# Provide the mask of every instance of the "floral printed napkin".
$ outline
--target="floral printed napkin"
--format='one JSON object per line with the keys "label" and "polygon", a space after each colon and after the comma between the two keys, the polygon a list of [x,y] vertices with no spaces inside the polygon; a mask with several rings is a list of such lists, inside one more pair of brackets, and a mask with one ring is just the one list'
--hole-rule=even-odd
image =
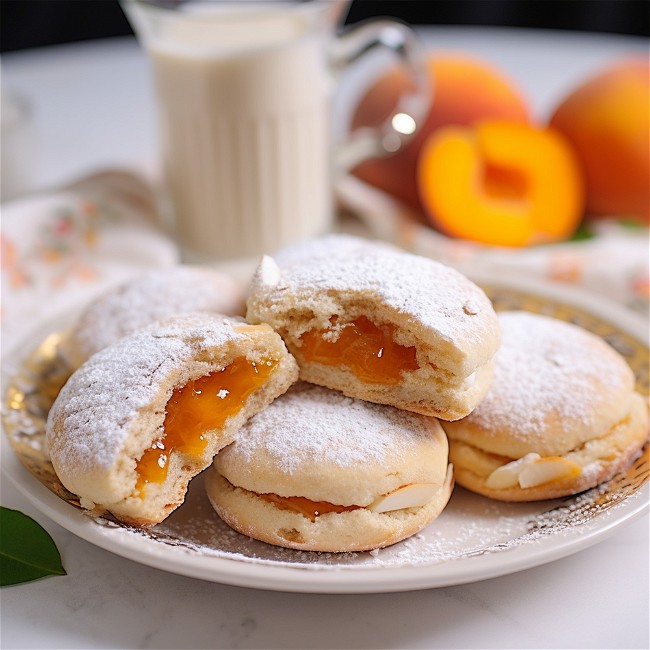
{"label": "floral printed napkin", "polygon": [[166,267],[179,262],[175,244],[162,231],[157,222],[153,193],[149,185],[133,174],[123,171],[104,171],[57,190],[15,200],[2,205],[2,223],[0,233],[2,276],[2,294],[1,317],[3,346],[11,346],[43,323],[70,312],[109,287],[148,269]]}

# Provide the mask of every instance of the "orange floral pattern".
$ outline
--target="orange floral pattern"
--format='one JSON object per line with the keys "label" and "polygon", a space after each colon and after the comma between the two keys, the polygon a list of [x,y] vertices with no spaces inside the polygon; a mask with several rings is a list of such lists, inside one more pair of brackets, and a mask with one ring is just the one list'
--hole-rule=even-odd
{"label": "orange floral pattern", "polygon": [[39,257],[51,267],[51,283],[54,288],[60,288],[73,278],[85,282],[92,282],[96,280],[98,272],[92,262],[92,254],[97,245],[100,229],[113,218],[112,212],[107,206],[80,197],[75,205],[59,208],[55,212],[52,220],[45,223],[40,233],[40,240],[36,249]]}
{"label": "orange floral pattern", "polygon": [[12,288],[17,289],[30,285],[32,281],[32,277],[20,260],[15,243],[4,235],[0,235],[0,258],[2,271]]}
{"label": "orange floral pattern", "polygon": [[548,259],[547,278],[553,281],[574,284],[579,284],[582,278],[584,261],[579,255],[564,252],[551,255]]}

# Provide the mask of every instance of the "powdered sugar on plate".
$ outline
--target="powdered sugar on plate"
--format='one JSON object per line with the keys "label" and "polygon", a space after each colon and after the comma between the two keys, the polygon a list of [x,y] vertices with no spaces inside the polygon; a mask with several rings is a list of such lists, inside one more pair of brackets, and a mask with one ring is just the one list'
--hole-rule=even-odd
{"label": "powdered sugar on plate", "polygon": [[[576,497],[561,500],[523,504],[498,503],[456,487],[448,505],[439,518],[418,534],[390,547],[369,552],[345,553],[329,553],[298,551],[271,546],[236,533],[220,520],[206,498],[201,476],[191,482],[187,503],[151,531],[122,528],[121,535],[149,537],[180,552],[195,553],[249,563],[317,570],[373,569],[430,566],[508,551],[538,543],[550,537],[575,534],[576,530],[586,535],[597,518],[615,513],[617,507],[624,507],[623,498],[611,499],[607,486],[601,486]],[[107,521],[104,525],[115,526]]]}

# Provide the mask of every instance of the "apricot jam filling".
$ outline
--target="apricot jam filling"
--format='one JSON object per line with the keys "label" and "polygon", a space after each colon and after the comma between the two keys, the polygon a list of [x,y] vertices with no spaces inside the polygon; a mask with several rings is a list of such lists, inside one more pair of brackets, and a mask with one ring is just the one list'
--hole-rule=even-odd
{"label": "apricot jam filling", "polygon": [[[367,383],[394,384],[401,382],[403,372],[416,371],[419,367],[416,357],[416,348],[403,346],[395,342],[393,336],[395,328],[392,324],[377,325],[363,315],[348,323],[337,325],[337,316],[330,319],[332,328],[310,330],[301,336],[302,345],[300,349],[306,361],[330,365],[345,365],[361,380]],[[332,335],[336,330],[340,335],[335,339]]]}
{"label": "apricot jam filling", "polygon": [[315,522],[317,516],[332,512],[339,513],[360,509],[362,507],[356,505],[346,506],[342,506],[323,501],[316,502],[303,497],[282,497],[278,495],[270,493],[266,493],[257,495],[264,500],[273,504],[280,509],[287,510],[300,514]]}
{"label": "apricot jam filling", "polygon": [[261,362],[253,362],[242,356],[224,368],[189,382],[182,387],[175,389],[166,406],[163,428],[165,433],[147,449],[136,465],[137,479],[136,490],[141,491],[147,483],[162,483],[166,480],[171,453],[179,452],[198,458],[205,450],[207,443],[204,432],[223,426],[226,420],[240,411],[248,397],[265,382],[279,362],[274,359],[265,359]]}

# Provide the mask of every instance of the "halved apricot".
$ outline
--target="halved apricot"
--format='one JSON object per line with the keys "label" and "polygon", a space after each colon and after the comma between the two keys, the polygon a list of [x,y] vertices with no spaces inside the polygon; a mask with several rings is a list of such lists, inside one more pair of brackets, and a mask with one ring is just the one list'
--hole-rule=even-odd
{"label": "halved apricot", "polygon": [[454,236],[493,245],[516,246],[564,240],[573,234],[583,215],[585,192],[581,168],[571,147],[561,134],[549,128],[539,128],[519,123],[499,121],[486,121],[470,127],[448,127],[440,130],[425,143],[418,164],[418,181],[421,198],[432,222],[444,232]]}

